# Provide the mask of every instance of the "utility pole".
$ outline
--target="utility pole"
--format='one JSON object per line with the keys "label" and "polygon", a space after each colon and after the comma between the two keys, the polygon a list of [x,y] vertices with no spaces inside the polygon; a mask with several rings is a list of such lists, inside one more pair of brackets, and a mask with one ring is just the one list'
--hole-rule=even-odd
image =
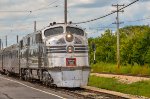
{"label": "utility pole", "polygon": [[64,23],[67,24],[67,0],[65,0],[64,3]]}
{"label": "utility pole", "polygon": [[0,51],[2,49],[2,45],[1,38],[0,39]]}
{"label": "utility pole", "polygon": [[17,44],[19,40],[19,36],[17,34]]}
{"label": "utility pole", "polygon": [[34,21],[34,32],[36,32],[36,21]]}
{"label": "utility pole", "polygon": [[1,44],[3,50],[3,42],[1,38],[1,42],[2,46]]}
{"label": "utility pole", "polygon": [[119,26],[122,22],[119,21],[119,12],[124,12],[122,9],[121,11],[119,10],[121,6],[124,6],[124,4],[122,5],[116,4],[118,5],[111,5],[117,8],[118,9],[114,12],[117,12],[116,22],[113,24],[117,24],[117,67],[120,68],[120,39]]}
{"label": "utility pole", "polygon": [[92,43],[92,48],[94,52],[94,58],[93,56],[94,60],[94,65],[96,62],[96,44],[94,43]]}
{"label": "utility pole", "polygon": [[7,46],[7,34],[6,36],[6,48]]}

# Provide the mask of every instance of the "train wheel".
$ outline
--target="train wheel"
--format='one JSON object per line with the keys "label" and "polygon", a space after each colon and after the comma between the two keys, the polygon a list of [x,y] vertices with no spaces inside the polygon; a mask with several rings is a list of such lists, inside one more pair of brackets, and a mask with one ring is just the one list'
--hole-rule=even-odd
{"label": "train wheel", "polygon": [[20,78],[21,80],[25,80],[24,76],[25,74],[25,70],[24,69],[20,69]]}
{"label": "train wheel", "polygon": [[41,82],[43,79],[43,77],[42,70],[38,70],[38,78]]}
{"label": "train wheel", "polygon": [[29,70],[25,70],[24,80],[25,79],[27,81],[31,80],[30,79],[30,74]]}
{"label": "train wheel", "polygon": [[42,80],[44,85],[49,86],[51,86],[53,82],[53,80],[50,74],[46,71],[44,71],[43,74],[43,80]]}
{"label": "train wheel", "polygon": [[6,70],[4,68],[3,70],[3,74],[6,74]]}
{"label": "train wheel", "polygon": [[47,86],[49,85],[48,82],[48,73],[49,72],[45,71],[43,73],[43,84]]}
{"label": "train wheel", "polygon": [[55,84],[50,85],[55,88],[57,88],[57,85]]}
{"label": "train wheel", "polygon": [[46,72],[43,72],[43,76],[42,81],[43,85],[46,85],[47,87],[47,81]]}
{"label": "train wheel", "polygon": [[8,71],[5,72],[7,76],[11,76],[10,72]]}

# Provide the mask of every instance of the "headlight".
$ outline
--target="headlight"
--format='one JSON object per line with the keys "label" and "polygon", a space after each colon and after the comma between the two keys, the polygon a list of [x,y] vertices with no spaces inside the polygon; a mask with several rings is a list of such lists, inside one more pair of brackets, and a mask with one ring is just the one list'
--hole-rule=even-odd
{"label": "headlight", "polygon": [[69,53],[73,53],[74,51],[74,47],[72,46],[68,46],[67,51]]}
{"label": "headlight", "polygon": [[66,36],[66,41],[71,42],[73,41],[73,35],[71,33],[67,33]]}

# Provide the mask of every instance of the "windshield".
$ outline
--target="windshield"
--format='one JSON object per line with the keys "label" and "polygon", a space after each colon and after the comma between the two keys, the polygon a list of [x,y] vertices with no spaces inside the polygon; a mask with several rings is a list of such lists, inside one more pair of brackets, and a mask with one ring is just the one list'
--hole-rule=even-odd
{"label": "windshield", "polygon": [[63,27],[54,27],[56,28],[52,28],[45,30],[44,34],[46,37],[49,36],[60,34],[64,33],[63,32]]}
{"label": "windshield", "polygon": [[67,27],[66,30],[68,34],[69,32],[73,34],[84,36],[84,31],[81,29],[73,27]]}

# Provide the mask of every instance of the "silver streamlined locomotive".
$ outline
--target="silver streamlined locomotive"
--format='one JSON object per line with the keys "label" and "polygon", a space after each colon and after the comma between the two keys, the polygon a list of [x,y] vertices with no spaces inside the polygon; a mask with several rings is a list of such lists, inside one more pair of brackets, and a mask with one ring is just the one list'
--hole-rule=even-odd
{"label": "silver streamlined locomotive", "polygon": [[17,44],[8,47],[0,51],[0,70],[6,73],[7,74],[14,73],[19,75],[22,79],[27,80],[38,79],[47,85],[55,85],[58,87],[79,87],[86,86],[88,82],[88,79],[90,71],[89,63],[88,58],[88,41],[85,33],[84,30],[76,26],[74,26],[70,24],[66,25],[67,24],[54,24],[54,25],[27,35]]}

